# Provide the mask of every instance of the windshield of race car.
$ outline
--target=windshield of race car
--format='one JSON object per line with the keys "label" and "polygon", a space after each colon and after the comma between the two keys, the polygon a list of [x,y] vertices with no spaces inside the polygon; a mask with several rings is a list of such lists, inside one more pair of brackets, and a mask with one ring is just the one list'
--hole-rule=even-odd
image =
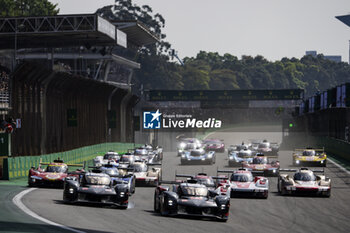
{"label": "windshield of race car", "polygon": [[66,173],[68,169],[68,167],[66,166],[53,165],[50,165],[46,168],[46,172],[62,173]]}
{"label": "windshield of race car", "polygon": [[245,157],[250,157],[251,156],[251,152],[249,151],[243,151],[238,153],[238,157],[244,158]]}
{"label": "windshield of race car", "polygon": [[215,187],[215,184],[213,180],[212,179],[204,178],[201,179],[200,177],[198,180],[199,185],[200,184],[202,184],[208,187]]}
{"label": "windshield of race car", "polygon": [[134,164],[133,169],[134,167],[134,172],[147,172],[148,169],[146,164],[142,163],[140,164]]}
{"label": "windshield of race car", "polygon": [[217,140],[206,140],[205,139],[204,144],[221,144],[221,141]]}
{"label": "windshield of race car", "polygon": [[208,192],[207,188],[205,187],[199,187],[187,186],[183,186],[181,187],[181,191],[184,197],[185,196],[207,196]]}
{"label": "windshield of race car", "polygon": [[120,162],[127,163],[129,163],[132,159],[132,157],[130,156],[123,156],[120,158]]}
{"label": "windshield of race car", "polygon": [[205,151],[203,150],[194,150],[192,151],[191,152],[191,156],[201,156],[205,154]]}
{"label": "windshield of race car", "polygon": [[294,180],[297,181],[314,181],[316,180],[316,176],[312,173],[304,172],[298,172],[294,174]]}
{"label": "windshield of race car", "polygon": [[107,175],[102,176],[102,174],[94,174],[92,175],[85,175],[85,179],[87,184],[94,185],[109,185],[111,181],[110,177]]}
{"label": "windshield of race car", "polygon": [[251,173],[233,173],[231,177],[231,181],[240,182],[251,182],[253,181],[253,177]]}
{"label": "windshield of race car", "polygon": [[105,154],[103,159],[106,160],[110,160],[111,159],[115,160],[119,160],[119,156],[114,154]]}
{"label": "windshield of race car", "polygon": [[119,174],[119,172],[117,168],[110,168],[103,170],[105,173],[112,177],[120,175]]}
{"label": "windshield of race car", "polygon": [[135,152],[136,155],[147,155],[148,153],[147,149],[136,149]]}
{"label": "windshield of race car", "polygon": [[303,156],[315,156],[315,151],[313,150],[309,151],[303,151]]}
{"label": "windshield of race car", "polygon": [[268,148],[268,145],[265,143],[261,143],[263,144],[259,144],[258,148]]}
{"label": "windshield of race car", "polygon": [[267,164],[267,162],[268,162],[266,157],[256,157],[254,158],[253,159],[253,164]]}

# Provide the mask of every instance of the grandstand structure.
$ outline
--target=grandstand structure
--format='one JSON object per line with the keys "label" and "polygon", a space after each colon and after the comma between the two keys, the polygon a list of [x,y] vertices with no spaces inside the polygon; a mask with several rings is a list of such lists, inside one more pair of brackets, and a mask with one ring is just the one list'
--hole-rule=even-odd
{"label": "grandstand structure", "polygon": [[137,21],[109,21],[96,14],[76,14],[74,15],[65,15],[30,17],[10,17],[0,18],[0,109],[4,118],[9,115],[16,119],[21,119],[21,129],[16,130],[12,137],[12,149],[13,155],[31,155],[55,152],[108,141],[133,141],[132,107],[138,102],[138,97],[131,93],[131,80],[134,69],[138,69],[142,66],[135,61],[137,57],[137,52],[140,47],[158,42],[159,38],[144,25]]}

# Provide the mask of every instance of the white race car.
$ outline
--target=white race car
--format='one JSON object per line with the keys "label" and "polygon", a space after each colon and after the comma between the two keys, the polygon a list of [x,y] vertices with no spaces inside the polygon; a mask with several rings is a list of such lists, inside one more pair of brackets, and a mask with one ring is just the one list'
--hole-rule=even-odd
{"label": "white race car", "polygon": [[[246,169],[242,168],[237,170],[218,170],[217,173],[232,173],[230,177],[226,182],[226,184],[230,185],[230,196],[232,197],[241,196],[246,197],[252,196],[264,198],[268,198],[269,182],[267,178],[260,176],[253,176],[252,172]],[[223,184],[223,182],[220,183]]]}
{"label": "white race car", "polygon": [[95,167],[100,167],[104,165],[109,164],[113,165],[118,166],[120,158],[120,155],[116,152],[112,151],[108,151],[104,156],[97,156],[93,161]]}

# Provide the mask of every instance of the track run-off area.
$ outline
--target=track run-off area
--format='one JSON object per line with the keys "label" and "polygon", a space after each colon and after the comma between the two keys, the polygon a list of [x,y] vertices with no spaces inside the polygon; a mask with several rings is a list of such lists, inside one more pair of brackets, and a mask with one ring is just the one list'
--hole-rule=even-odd
{"label": "track run-off area", "polygon": [[[299,196],[282,196],[277,193],[277,177],[269,177],[269,199],[241,198],[231,198],[231,203],[229,220],[225,223],[214,220],[189,217],[163,217],[153,211],[153,203],[154,187],[137,187],[135,194],[131,197],[128,209],[123,210],[113,207],[88,204],[69,205],[62,202],[63,190],[59,189],[48,189],[44,188],[32,189],[18,198],[17,194],[29,188],[23,186],[14,186],[0,185],[2,196],[0,215],[0,232],[70,232],[74,230],[80,232],[198,232],[323,232],[349,232],[350,226],[350,174],[329,161],[325,170],[325,174],[332,179],[332,192],[330,198]],[[192,165],[180,166],[180,159],[175,152],[164,152],[163,165],[163,180],[174,180],[175,173],[190,174],[195,174],[202,171],[210,175],[216,175],[217,169],[234,169],[227,167],[228,163],[227,153],[216,153],[216,165]],[[233,144],[239,144],[250,139],[266,139],[273,141],[281,142],[282,138],[281,130],[276,126],[268,128],[261,127],[244,127],[211,133],[209,137],[223,139],[226,146]],[[280,150],[278,159],[282,168],[292,168],[292,151]],[[26,214],[14,204],[14,196],[24,207],[30,211]],[[33,212],[36,216],[30,216]]]}

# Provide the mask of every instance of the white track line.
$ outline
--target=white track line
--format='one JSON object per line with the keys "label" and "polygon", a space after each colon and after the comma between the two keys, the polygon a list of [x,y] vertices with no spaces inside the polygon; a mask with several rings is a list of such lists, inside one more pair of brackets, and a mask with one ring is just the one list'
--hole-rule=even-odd
{"label": "white track line", "polygon": [[338,167],[340,169],[350,175],[350,171],[349,171],[345,168],[341,166],[341,165],[337,163],[333,160],[329,158],[326,159],[328,160]]}
{"label": "white track line", "polygon": [[85,232],[59,224],[44,218],[38,215],[29,209],[22,203],[21,199],[27,194],[32,191],[36,189],[37,188],[29,188],[31,189],[27,189],[17,194],[12,200],[15,205],[24,212],[29,215],[37,219],[50,225],[51,225],[67,230],[78,233],[85,233]]}

